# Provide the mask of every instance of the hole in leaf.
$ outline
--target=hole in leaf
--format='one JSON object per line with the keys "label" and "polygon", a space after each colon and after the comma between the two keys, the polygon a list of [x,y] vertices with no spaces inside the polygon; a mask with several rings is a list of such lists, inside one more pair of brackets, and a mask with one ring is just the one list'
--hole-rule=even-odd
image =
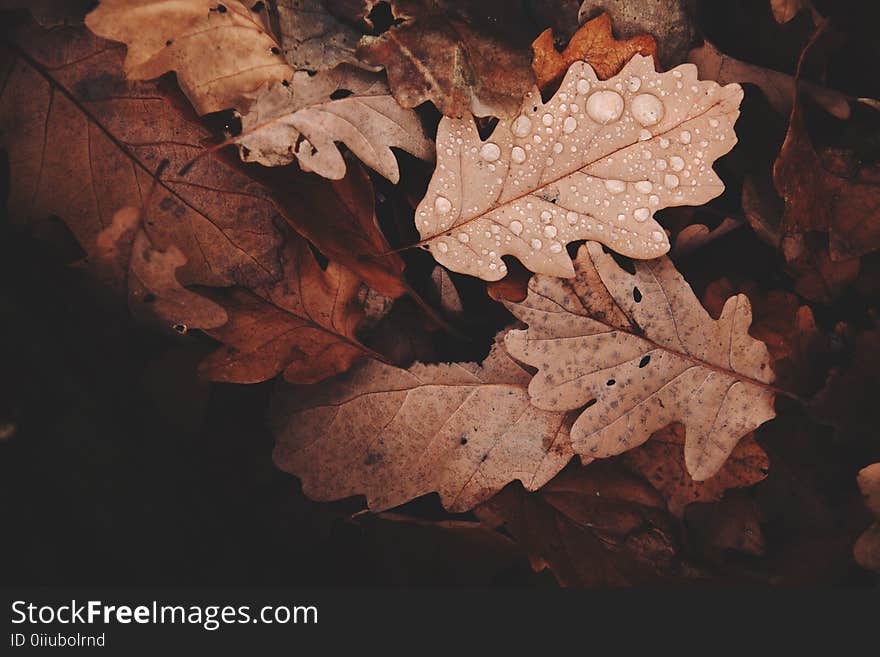
{"label": "hole in leaf", "polygon": [[333,100],[337,100],[345,98],[352,95],[353,92],[347,89],[338,89],[331,93],[330,98]]}
{"label": "hole in leaf", "polygon": [[226,6],[222,4],[218,4],[216,8],[217,12],[222,14],[227,12],[227,8]]}
{"label": "hole in leaf", "polygon": [[642,294],[638,287],[634,287],[632,291],[633,298],[636,303],[640,303],[642,299]]}
{"label": "hole in leaf", "polygon": [[143,298],[143,302],[148,304],[153,303],[157,300],[155,295],[151,293],[146,293]]}
{"label": "hole in leaf", "polygon": [[645,355],[641,360],[638,366],[640,368],[642,368],[649,364],[651,357],[650,355]]}
{"label": "hole in leaf", "polygon": [[462,437],[460,440],[460,444],[462,445],[466,445],[468,441],[467,437]]}
{"label": "hole in leaf", "polygon": [[279,55],[282,53],[281,52],[279,48],[275,46],[274,45],[271,49],[271,53],[274,55]]}
{"label": "hole in leaf", "polygon": [[251,11],[257,13],[262,12],[265,7],[265,6],[264,2],[260,1],[258,1],[251,7]]}
{"label": "hole in leaf", "polygon": [[367,17],[367,21],[372,24],[373,28],[371,34],[375,36],[387,31],[391,28],[404,22],[403,19],[395,17],[390,3],[382,1],[378,3],[372,8]]}
{"label": "hole in leaf", "polygon": [[172,327],[177,333],[182,334],[186,334],[188,329],[186,325],[184,324],[176,324]]}
{"label": "hole in leaf", "polygon": [[494,117],[477,117],[475,120],[480,139],[484,141],[491,135],[498,123],[498,118]]}
{"label": "hole in leaf", "polygon": [[610,386],[608,387],[615,385],[616,381],[615,379],[610,379],[606,382],[606,386]]}

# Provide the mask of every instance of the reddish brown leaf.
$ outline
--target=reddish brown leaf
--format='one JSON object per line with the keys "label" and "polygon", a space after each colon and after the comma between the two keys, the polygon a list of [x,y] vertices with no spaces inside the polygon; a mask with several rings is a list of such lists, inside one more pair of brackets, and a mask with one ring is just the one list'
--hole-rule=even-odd
{"label": "reddish brown leaf", "polygon": [[576,33],[562,52],[557,51],[554,44],[554,37],[552,29],[547,29],[532,43],[533,57],[532,66],[538,86],[543,90],[560,81],[572,63],[582,60],[590,64],[600,80],[605,80],[617,74],[634,54],[656,57],[657,50],[655,40],[649,35],[642,35],[623,40],[616,40],[611,31],[611,22],[609,16],[604,13],[584,24]]}
{"label": "reddish brown leaf", "polygon": [[527,552],[536,572],[548,567],[562,586],[577,587],[624,586],[660,580],[673,575],[675,548],[663,498],[644,481],[611,462],[594,462],[585,467],[572,465],[536,493],[526,493],[520,485],[511,485],[476,510],[478,517],[491,525],[502,525]]}

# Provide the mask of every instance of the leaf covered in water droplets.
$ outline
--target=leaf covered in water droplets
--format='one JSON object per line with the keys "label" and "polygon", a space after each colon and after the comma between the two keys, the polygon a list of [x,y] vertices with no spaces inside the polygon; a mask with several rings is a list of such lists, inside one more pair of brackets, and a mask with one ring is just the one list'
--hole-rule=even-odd
{"label": "leaf covered in water droplets", "polygon": [[652,216],[658,209],[678,205],[699,205],[719,195],[725,187],[712,168],[713,161],[730,150],[737,140],[733,129],[743,91],[737,84],[720,87],[715,82],[697,81],[695,66],[685,64],[667,73],[655,73],[651,59],[636,55],[618,76],[601,82],[588,64],[579,61],[570,67],[557,93],[545,104],[536,89],[527,96],[518,117],[501,121],[485,142],[480,139],[473,118],[441,120],[437,137],[437,169],[415,216],[417,230],[437,261],[450,269],[492,281],[502,278],[508,270],[501,256],[514,255],[532,272],[570,278],[574,272],[565,244],[580,239],[597,240],[626,256],[641,259],[655,258],[669,251],[668,237]]}
{"label": "leaf covered in water droplets", "polygon": [[569,280],[537,275],[529,283],[529,295],[523,303],[506,303],[511,312],[530,328],[508,332],[504,346],[513,357],[539,369],[528,388],[533,404],[546,410],[565,411],[585,408],[571,429],[574,452],[590,457],[607,457],[627,451],[645,442],[655,431],[676,420],[686,426],[685,463],[693,479],[704,480],[718,471],[741,437],[774,416],[771,360],[765,345],[747,335],[752,316],[748,298],[740,294],[728,299],[718,321],[713,321],[668,258],[636,263],[634,276],[625,271],[596,243],[587,243],[575,261],[575,277]]}

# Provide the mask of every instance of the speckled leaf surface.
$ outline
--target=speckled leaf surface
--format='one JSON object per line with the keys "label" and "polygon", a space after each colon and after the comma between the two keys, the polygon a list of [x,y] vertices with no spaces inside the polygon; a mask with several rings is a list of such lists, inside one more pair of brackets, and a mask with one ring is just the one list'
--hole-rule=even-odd
{"label": "speckled leaf surface", "polygon": [[679,205],[699,205],[719,195],[725,187],[712,168],[712,163],[731,149],[737,140],[733,128],[743,90],[736,84],[720,87],[717,83],[697,80],[696,67],[687,64],[665,73],[655,73],[652,60],[637,54],[617,76],[601,82],[587,63],[577,61],[569,69],[557,93],[545,104],[536,89],[526,97],[519,116],[501,122],[484,142],[479,136],[473,118],[441,120],[437,136],[437,169],[414,218],[425,247],[447,268],[492,281],[502,279],[508,270],[501,256],[514,255],[532,272],[569,278],[575,272],[564,245],[579,239],[597,240],[626,256],[641,259],[655,258],[669,251],[669,239],[652,215],[661,208]]}
{"label": "speckled leaf surface", "polygon": [[504,345],[513,357],[539,369],[528,388],[533,404],[543,409],[565,411],[585,408],[571,429],[572,445],[577,453],[591,457],[609,457],[644,443],[653,432],[676,420],[686,428],[685,461],[689,474],[698,481],[715,475],[740,438],[774,416],[771,361],[765,345],[747,335],[752,316],[748,298],[740,294],[728,299],[718,321],[711,318],[668,258],[635,262],[636,272],[632,276],[595,242],[583,246],[575,262],[575,276],[568,280],[539,275],[532,278],[525,302],[505,304],[515,316],[529,325],[528,329],[508,332]]}
{"label": "speckled leaf surface", "polygon": [[301,479],[305,493],[315,500],[332,500],[363,494],[372,512],[388,509],[430,492],[439,492],[443,506],[452,511],[466,511],[492,496],[508,483],[518,478],[528,490],[537,490],[559,472],[572,456],[568,439],[571,414],[544,411],[530,404],[527,390],[530,374],[512,359],[497,345],[481,366],[469,363],[434,365],[417,364],[405,370],[368,359],[322,388],[281,388],[276,397],[274,417],[276,440],[274,463]]}

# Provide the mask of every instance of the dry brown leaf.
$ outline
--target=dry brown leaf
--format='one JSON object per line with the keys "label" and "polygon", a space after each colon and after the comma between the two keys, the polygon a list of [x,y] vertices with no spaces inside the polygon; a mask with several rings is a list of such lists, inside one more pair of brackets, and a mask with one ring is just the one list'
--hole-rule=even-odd
{"label": "dry brown leaf", "polygon": [[659,61],[667,68],[681,63],[691,45],[697,30],[692,19],[691,3],[687,0],[583,0],[578,13],[577,20],[581,25],[601,12],[607,12],[618,36],[625,39],[647,34],[652,36],[656,41],[659,54]]}
{"label": "dry brown leaf", "polygon": [[562,79],[571,64],[582,59],[590,64],[600,80],[605,80],[617,74],[633,55],[656,56],[656,44],[650,35],[641,35],[625,40],[616,40],[612,34],[610,17],[605,13],[587,22],[576,32],[562,52],[557,51],[554,44],[554,37],[552,29],[548,28],[532,43],[533,57],[532,66],[538,87],[543,90]]}
{"label": "dry brown leaf", "polygon": [[435,259],[449,269],[493,281],[503,278],[507,270],[501,256],[514,254],[530,271],[569,278],[574,272],[565,245],[579,239],[598,240],[626,256],[653,259],[669,250],[668,238],[652,216],[655,211],[672,205],[699,205],[719,195],[725,187],[712,168],[713,161],[729,151],[737,140],[733,129],[743,91],[737,84],[721,88],[713,82],[699,82],[693,65],[683,65],[668,73],[656,74],[651,59],[636,55],[614,79],[599,81],[587,63],[573,63],[557,93],[545,105],[536,89],[529,93],[517,118],[500,122],[486,141],[481,140],[472,118],[440,120],[437,137],[438,166],[415,216],[416,226]]}
{"label": "dry brown leaf", "polygon": [[567,414],[542,411],[529,404],[527,389],[530,374],[496,345],[483,364],[412,365],[407,371],[368,359],[341,377],[319,388],[282,389],[276,397],[274,460],[278,467],[299,477],[307,496],[317,500],[332,500],[363,494],[371,511],[382,511],[431,492],[438,492],[443,506],[452,511],[464,511],[487,499],[516,478],[531,491],[541,487],[571,459]]}
{"label": "dry brown leaf", "polygon": [[880,463],[875,463],[859,471],[857,479],[859,487],[865,499],[866,506],[878,521],[873,523],[859,538],[854,547],[855,559],[862,567],[880,573]]}
{"label": "dry brown leaf", "polygon": [[533,568],[538,572],[548,567],[562,586],[595,587],[622,586],[655,582],[674,575],[675,546],[671,538],[672,532],[662,497],[642,479],[629,473],[614,462],[595,462],[586,467],[570,467],[535,493],[528,494],[518,485],[511,485],[475,511],[488,524],[503,526],[529,555]]}
{"label": "dry brown leaf", "polygon": [[679,423],[674,423],[652,434],[649,440],[638,448],[628,451],[623,457],[623,462],[627,468],[641,475],[665,497],[670,512],[677,517],[681,518],[687,505],[696,502],[707,502],[719,500],[728,489],[752,486],[765,478],[769,464],[767,455],[750,434],[740,440],[716,475],[705,481],[694,481],[687,472],[683,459],[683,449],[685,442],[685,428]]}
{"label": "dry brown leaf", "polygon": [[[714,80],[720,84],[738,83],[745,84],[753,84],[760,88],[773,108],[782,115],[788,116],[791,111],[795,88],[795,80],[793,76],[738,60],[721,52],[712,44],[707,41],[703,46],[691,50],[688,56],[688,61],[696,65],[702,78]],[[808,94],[829,113],[840,119],[849,119],[851,112],[848,97],[840,92],[802,80],[799,85],[800,90]]]}
{"label": "dry brown leaf", "polygon": [[528,388],[532,403],[547,410],[568,411],[586,407],[572,427],[572,446],[577,453],[590,457],[607,457],[624,452],[645,442],[653,432],[676,420],[686,426],[685,462],[692,477],[700,482],[716,474],[741,437],[774,416],[772,374],[767,347],[747,334],[752,316],[748,299],[743,294],[728,299],[720,319],[714,322],[669,260],[636,261],[634,276],[623,269],[593,241],[580,249],[574,279],[566,280],[539,275],[532,278],[526,302],[505,304],[516,317],[530,326],[527,330],[509,331],[504,343],[511,356],[539,369]]}
{"label": "dry brown leaf", "polygon": [[257,89],[267,83],[289,79],[294,72],[285,61],[278,44],[269,29],[266,10],[255,11],[239,0],[225,0],[224,4],[213,0],[102,0],[99,6],[86,17],[86,25],[99,36],[126,43],[128,49],[125,62],[125,73],[130,80],[155,79],[169,71],[175,71],[180,85],[199,115],[230,108],[243,109]]}
{"label": "dry brown leaf", "polygon": [[283,54],[288,63],[296,70],[320,71],[331,69],[340,64],[351,64],[357,66],[362,66],[355,53],[361,34],[338,20],[325,8],[321,0],[279,0],[275,3],[277,10],[280,38]]}
{"label": "dry brown leaf", "polygon": [[344,66],[340,67],[311,76],[303,71],[296,72],[288,86],[280,83],[261,89],[254,102],[242,117],[242,135],[234,141],[239,144],[243,159],[271,166],[285,165],[297,158],[301,168],[331,179],[341,179],[345,174],[345,163],[336,142],[343,143],[366,164],[394,183],[399,181],[399,168],[391,147],[400,148],[422,159],[432,160],[434,147],[425,136],[420,122],[414,111],[401,108],[390,94],[384,80],[375,74]]}
{"label": "dry brown leaf", "polygon": [[85,15],[95,4],[93,0],[0,0],[0,10],[27,9],[38,23],[47,28],[65,25],[81,25]]}
{"label": "dry brown leaf", "polygon": [[742,220],[725,217],[720,224],[711,230],[703,224],[691,224],[682,229],[676,236],[672,252],[674,256],[680,256],[687,255],[695,251],[745,224]]}
{"label": "dry brown leaf", "polygon": [[851,154],[831,151],[817,152],[805,127],[802,104],[798,102],[792,112],[785,140],[773,168],[773,182],[786,204],[781,227],[783,235],[797,235],[810,231],[829,232],[829,253],[832,261],[844,261],[880,249],[880,222],[875,221],[880,209],[880,165],[861,166]]}
{"label": "dry brown leaf", "polygon": [[[523,96],[535,82],[530,69],[530,53],[523,45],[529,43],[534,35],[522,34],[519,26],[528,22],[511,20],[511,12],[522,11],[505,0],[484,0],[478,3],[461,3],[454,0],[390,0],[395,25],[378,36],[363,37],[357,51],[360,59],[368,64],[385,67],[392,92],[402,107],[413,108],[427,101],[432,101],[444,115],[458,117],[467,112],[480,116],[508,116],[516,111]],[[346,16],[348,2],[336,0],[325,0],[325,4]]]}
{"label": "dry brown leaf", "polygon": [[[9,205],[11,215],[22,221],[41,222],[51,215],[62,218],[89,256],[95,256],[97,235],[112,223],[113,214],[121,208],[145,206],[145,228],[155,249],[165,251],[174,244],[188,261],[177,273],[182,285],[259,285],[280,277],[276,251],[282,238],[274,223],[281,221],[265,189],[215,158],[207,158],[184,178],[173,173],[203,151],[203,145],[212,135],[173,106],[174,97],[158,84],[125,81],[121,72],[124,48],[96,38],[83,28],[47,31],[26,26],[12,35],[12,49],[4,51],[10,71],[0,99],[0,123],[4,126],[2,141],[12,160]],[[169,161],[158,183],[154,178],[161,162]],[[156,193],[146,193],[156,183]]]}
{"label": "dry brown leaf", "polygon": [[392,249],[379,227],[375,212],[375,192],[369,176],[361,164],[351,156],[346,155],[345,176],[339,180],[329,180],[310,174],[283,169],[262,169],[251,173],[256,179],[267,184],[273,191],[273,199],[282,215],[295,230],[314,244],[323,255],[358,275],[370,288],[387,297],[397,298],[409,289],[404,276],[404,261],[395,253],[384,255]]}
{"label": "dry brown leaf", "polygon": [[323,270],[312,253],[307,242],[296,235],[290,235],[282,253],[283,277],[277,283],[255,290],[256,294],[236,288],[230,294],[216,293],[210,296],[224,307],[229,316],[229,323],[205,332],[225,344],[200,363],[200,373],[209,380],[240,383],[256,383],[273,377],[282,372],[287,381],[303,384],[314,383],[346,370],[358,359],[372,352],[360,343],[355,334],[363,314],[357,303],[360,280],[350,271],[332,262]]}

